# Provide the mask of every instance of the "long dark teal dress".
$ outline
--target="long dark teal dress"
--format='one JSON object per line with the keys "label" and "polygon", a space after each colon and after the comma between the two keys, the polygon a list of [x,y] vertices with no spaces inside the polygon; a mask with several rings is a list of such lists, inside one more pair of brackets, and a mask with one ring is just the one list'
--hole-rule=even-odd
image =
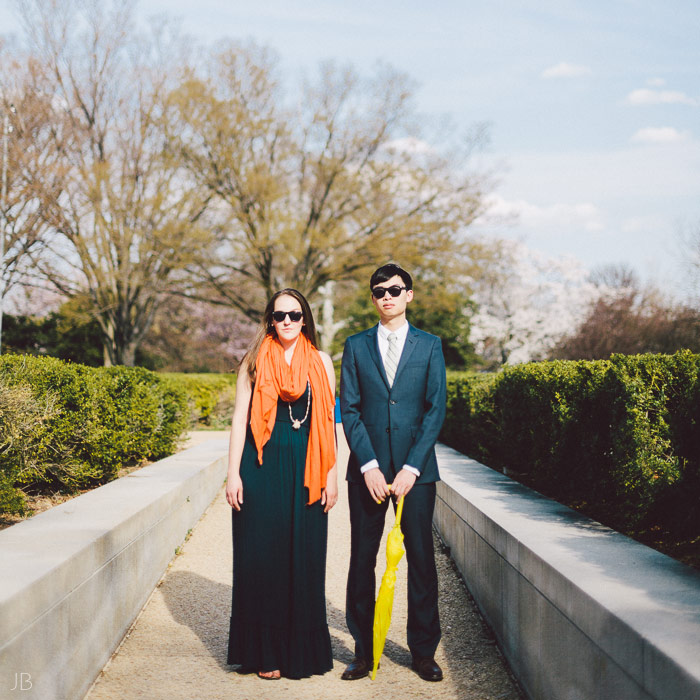
{"label": "long dark teal dress", "polygon": [[[228,664],[239,664],[248,671],[272,671],[278,669],[287,678],[300,678],[329,671],[333,665],[325,602],[325,580],[327,533],[327,515],[319,501],[309,506],[304,474],[311,413],[298,430],[292,428],[288,404],[279,399],[276,420],[269,442],[263,447],[263,465],[258,464],[256,448],[249,428],[239,469],[243,485],[243,503],[240,511],[233,510],[233,585],[228,657]],[[295,419],[303,419],[306,410],[307,393],[290,406]]]}

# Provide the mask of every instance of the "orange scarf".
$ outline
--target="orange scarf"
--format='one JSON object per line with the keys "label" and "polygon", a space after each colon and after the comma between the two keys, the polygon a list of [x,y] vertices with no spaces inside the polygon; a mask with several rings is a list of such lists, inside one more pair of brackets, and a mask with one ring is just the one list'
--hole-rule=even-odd
{"label": "orange scarf", "polygon": [[310,431],[306,459],[304,483],[309,493],[309,505],[321,498],[321,490],[326,487],[327,474],[336,462],[334,426],[334,399],[325,367],[318,351],[302,332],[298,338],[290,366],[285,362],[283,346],[271,335],[265,336],[256,360],[256,381],[252,396],[250,425],[258,452],[259,463],[263,464],[263,447],[269,440],[276,418],[278,397],[290,403],[300,398],[306,389],[307,378],[310,384],[313,400],[310,422]]}

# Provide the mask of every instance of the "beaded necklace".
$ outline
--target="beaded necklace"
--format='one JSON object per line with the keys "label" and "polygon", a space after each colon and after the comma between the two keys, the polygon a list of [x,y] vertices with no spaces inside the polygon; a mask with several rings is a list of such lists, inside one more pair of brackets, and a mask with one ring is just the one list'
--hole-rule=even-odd
{"label": "beaded necklace", "polygon": [[307,379],[307,400],[306,411],[304,416],[301,420],[294,418],[291,407],[291,403],[288,403],[288,408],[290,419],[292,422],[292,428],[296,430],[300,429],[301,425],[307,420],[309,412],[311,395],[310,383]]}

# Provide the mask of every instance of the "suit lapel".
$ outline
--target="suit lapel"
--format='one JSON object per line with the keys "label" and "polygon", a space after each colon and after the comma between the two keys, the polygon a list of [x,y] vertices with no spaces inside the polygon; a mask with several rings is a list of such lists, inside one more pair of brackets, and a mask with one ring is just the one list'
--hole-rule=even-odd
{"label": "suit lapel", "polygon": [[378,331],[378,325],[368,330],[366,337],[367,344],[370,355],[378,370],[383,380],[388,387],[388,381],[381,356],[379,351],[377,335]]}
{"label": "suit lapel", "polygon": [[417,344],[418,334],[413,326],[409,324],[409,329],[394,379],[394,384],[396,384],[399,378],[403,368],[407,363]]}

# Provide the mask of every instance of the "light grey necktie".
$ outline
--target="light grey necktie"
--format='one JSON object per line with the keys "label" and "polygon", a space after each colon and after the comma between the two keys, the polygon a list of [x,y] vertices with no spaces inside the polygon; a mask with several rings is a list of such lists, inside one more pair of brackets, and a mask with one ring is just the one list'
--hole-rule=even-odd
{"label": "light grey necktie", "polygon": [[393,383],[399,359],[397,345],[398,339],[396,333],[390,333],[387,338],[388,342],[388,346],[384,360],[384,365],[390,387]]}

